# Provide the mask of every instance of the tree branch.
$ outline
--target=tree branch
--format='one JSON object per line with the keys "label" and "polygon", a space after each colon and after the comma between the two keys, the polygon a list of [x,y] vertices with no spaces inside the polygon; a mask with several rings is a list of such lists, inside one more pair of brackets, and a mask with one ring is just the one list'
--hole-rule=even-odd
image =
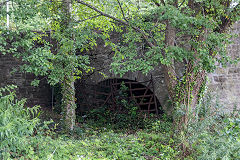
{"label": "tree branch", "polygon": [[81,20],[74,22],[77,23],[82,22],[88,20],[96,18],[101,16],[103,15],[98,15],[91,17]]}
{"label": "tree branch", "polygon": [[154,47],[156,46],[151,42],[149,40],[148,36],[140,29],[134,26],[132,26],[132,28],[142,34],[143,38],[145,39],[149,46],[153,48]]}
{"label": "tree branch", "polygon": [[6,4],[6,3],[10,1],[11,0],[7,0],[5,1],[0,3],[0,7],[1,7]]}
{"label": "tree branch", "polygon": [[122,7],[121,2],[120,4],[119,0],[117,0],[119,6],[121,10],[123,17],[125,21],[128,21],[125,16],[125,14]]}
{"label": "tree branch", "polygon": [[183,2],[177,7],[180,8],[185,2],[185,0],[183,0]]}
{"label": "tree branch", "polygon": [[149,41],[149,37],[139,28],[135,26],[129,26],[131,25],[127,22],[112,16],[103,12],[99,10],[95,7],[89,4],[84,2],[81,0],[75,0],[79,3],[88,7],[97,12],[101,15],[107,17],[120,23],[124,25],[132,27],[135,31],[137,31],[142,34],[143,37],[147,43],[150,47],[155,47],[155,45],[151,42]]}
{"label": "tree branch", "polygon": [[80,0],[76,0],[77,2],[88,7],[97,12],[101,15],[112,19],[120,23],[126,25],[130,25],[128,23],[122,20],[112,16],[103,12],[99,10],[93,6]]}

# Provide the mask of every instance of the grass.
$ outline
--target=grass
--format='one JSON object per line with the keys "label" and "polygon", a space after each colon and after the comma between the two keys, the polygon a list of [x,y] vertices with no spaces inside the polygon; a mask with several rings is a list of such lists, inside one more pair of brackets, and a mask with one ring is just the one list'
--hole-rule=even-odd
{"label": "grass", "polygon": [[[65,134],[50,132],[51,138],[46,145],[51,147],[47,149],[52,156],[52,159],[82,159],[80,160],[89,159],[95,160],[98,159],[116,159],[129,160],[134,159],[145,160],[160,159],[164,160],[177,159],[177,156],[179,153],[175,147],[174,140],[170,137],[172,137],[172,123],[168,121],[161,121],[155,118],[149,119],[145,119],[144,125],[139,128],[137,126],[128,128],[128,126],[123,128],[118,126],[118,124],[110,123],[106,123],[106,121],[96,120],[92,119],[86,119],[77,124],[74,132],[69,136]],[[54,117],[59,117],[56,115],[51,115]],[[44,118],[47,118],[47,113]],[[129,124],[124,124],[127,126]]]}

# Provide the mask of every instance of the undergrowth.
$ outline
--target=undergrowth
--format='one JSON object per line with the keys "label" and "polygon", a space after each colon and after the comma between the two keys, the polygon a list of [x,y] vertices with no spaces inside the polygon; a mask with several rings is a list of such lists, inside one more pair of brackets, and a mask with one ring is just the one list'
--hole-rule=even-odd
{"label": "undergrowth", "polygon": [[[73,133],[69,134],[64,134],[56,131],[57,126],[51,121],[44,121],[39,119],[39,107],[28,108],[24,105],[26,100],[19,100],[15,99],[14,86],[1,88],[0,93],[0,159],[6,160],[10,159],[33,160],[83,160],[87,159],[94,160],[101,159],[140,160],[175,160],[179,159],[194,160],[219,160],[223,159],[228,160],[233,160],[240,159],[240,126],[239,111],[232,112],[231,114],[225,114],[220,112],[219,105],[210,103],[206,98],[197,108],[196,113],[186,128],[182,133],[178,132],[169,117],[165,115],[160,118],[153,117],[147,118],[138,113],[135,118],[141,119],[141,123],[134,121],[129,116],[133,113],[123,114],[121,118],[115,117],[117,114],[100,110],[96,110],[83,118],[78,123]],[[180,144],[184,141],[190,153],[183,158]],[[101,117],[103,113],[107,114]]]}
{"label": "undergrowth", "polygon": [[236,109],[236,108],[232,111],[228,113],[224,112],[223,106],[217,102],[213,103],[211,95],[207,95],[203,101],[199,105],[196,110],[196,115],[189,124],[185,133],[190,146],[194,152],[192,153],[192,157],[199,160],[235,160],[240,159],[240,111]]}
{"label": "undergrowth", "polygon": [[[53,122],[49,121],[40,121],[38,112],[39,107],[28,108],[24,105],[26,100],[17,100],[15,96],[14,89],[16,87],[6,87],[1,89],[0,108],[0,159],[6,160],[11,159],[31,159],[35,160],[39,159],[48,160],[53,159],[57,160],[66,159],[66,160],[73,159],[80,159],[78,160],[91,159],[93,160],[100,159],[171,159],[178,154],[174,147],[175,145],[173,139],[169,136],[165,136],[166,133],[160,131],[161,125],[167,126],[171,130],[171,123],[164,123],[157,119],[151,121],[155,125],[150,125],[150,119],[148,123],[149,125],[144,130],[140,129],[133,130],[127,130],[127,128],[118,128],[118,132],[114,126],[108,126],[100,125],[101,121],[97,123],[99,125],[93,125],[93,121],[89,120],[78,124],[74,131],[71,135],[58,133],[55,132],[56,126],[49,128]],[[127,124],[132,121],[126,122],[124,123]]]}

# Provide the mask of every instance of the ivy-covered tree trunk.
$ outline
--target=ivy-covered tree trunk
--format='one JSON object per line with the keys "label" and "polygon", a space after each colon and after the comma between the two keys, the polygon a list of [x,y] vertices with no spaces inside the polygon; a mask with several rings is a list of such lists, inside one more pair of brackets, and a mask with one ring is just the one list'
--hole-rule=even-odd
{"label": "ivy-covered tree trunk", "polygon": [[202,91],[204,91],[206,80],[206,71],[202,70],[197,70],[191,62],[189,62],[186,66],[186,71],[185,71],[183,79],[177,82],[176,87],[172,88],[172,92],[174,92],[172,99],[174,104],[177,110],[177,108],[182,110],[185,114],[181,117],[180,124],[187,126],[189,119],[189,115],[193,114],[194,116],[196,106],[202,93]]}
{"label": "ivy-covered tree trunk", "polygon": [[[74,64],[67,64],[67,66],[71,66],[72,66],[72,70],[70,67],[70,70],[72,71],[67,71],[63,81],[62,84],[62,97],[64,125],[65,129],[68,130],[72,131],[74,129],[76,116],[75,111],[76,107],[75,100],[75,92],[74,81],[75,83],[74,74]],[[62,24],[61,29],[62,27],[62,32],[65,32],[65,28],[66,30],[68,28],[71,21],[71,0],[63,0],[62,5],[63,15],[62,20]],[[73,52],[72,50],[65,50],[69,53],[64,53],[70,56],[74,53]],[[69,70],[69,67],[65,67]]]}
{"label": "ivy-covered tree trunk", "polygon": [[[199,70],[198,66],[197,65],[200,59],[196,57],[199,53],[197,53],[197,49],[190,45],[189,48],[184,48],[195,53],[195,57],[195,60],[188,60],[188,61],[185,65],[185,73],[181,73],[184,75],[181,79],[178,79],[174,65],[174,59],[171,60],[171,64],[169,65],[164,65],[163,67],[165,83],[166,83],[169,95],[169,97],[176,109],[180,107],[180,108],[184,113],[184,115],[182,116],[179,124],[185,125],[185,127],[188,123],[189,117],[190,114],[194,114],[194,110],[196,106],[199,101],[199,97],[201,92],[201,87],[206,84],[205,83],[206,75],[206,71],[204,70]],[[173,27],[169,21],[167,19],[166,23],[165,38],[165,48],[172,47],[174,47],[176,42],[177,42],[176,33],[177,28]],[[187,4],[192,10],[196,9],[193,4],[194,4],[192,0],[189,0]],[[205,36],[205,35],[200,35],[197,41],[206,41]],[[178,0],[171,4],[176,8],[178,7]],[[189,36],[188,39],[193,39],[196,37]],[[208,31],[201,29],[204,30],[204,34]]]}
{"label": "ivy-covered tree trunk", "polygon": [[[185,76],[183,76],[180,81],[177,76],[177,72],[174,66],[174,60],[172,59],[170,65],[163,65],[164,78],[167,88],[169,96],[169,98],[175,107],[181,107],[182,111],[186,114],[185,115],[181,117],[180,124],[187,125],[189,117],[190,112],[194,113],[194,109],[197,104],[199,101],[199,95],[201,91],[201,88],[205,82],[206,76],[205,71],[196,69],[196,66],[194,61],[190,61],[186,64],[185,65],[185,73],[182,74]],[[166,23],[165,38],[165,46],[166,48],[175,46],[176,38],[176,28],[172,27],[168,20]],[[163,53],[166,54],[168,53]]]}
{"label": "ivy-covered tree trunk", "polygon": [[[174,59],[173,61],[172,59],[171,64],[167,65],[161,65],[163,66],[164,78],[168,91],[170,100],[175,100],[175,87],[177,84],[177,77],[174,65]],[[174,46],[174,45],[176,34],[175,28],[172,27],[169,21],[166,22],[165,40],[165,45],[166,49],[168,47]],[[163,55],[164,56],[166,57],[166,50]]]}
{"label": "ivy-covered tree trunk", "polygon": [[75,101],[75,92],[74,81],[75,81],[73,76],[66,76],[62,85],[62,100],[64,121],[64,125],[67,130],[71,130],[72,131],[74,129],[76,116],[75,111],[76,106]]}

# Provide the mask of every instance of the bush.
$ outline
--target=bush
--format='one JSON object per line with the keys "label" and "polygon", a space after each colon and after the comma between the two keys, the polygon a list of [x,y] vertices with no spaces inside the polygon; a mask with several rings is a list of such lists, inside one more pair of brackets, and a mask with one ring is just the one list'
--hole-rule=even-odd
{"label": "bush", "polygon": [[220,107],[219,103],[213,103],[209,100],[212,98],[208,96],[200,105],[197,109],[197,113],[195,118],[193,120],[189,125],[187,129],[186,136],[188,140],[190,145],[192,146],[195,151],[193,156],[197,159],[201,160],[219,160],[217,159],[233,160],[240,159],[240,116],[239,112],[231,113],[225,113],[221,112],[222,108]]}
{"label": "bush", "polygon": [[199,133],[198,138],[194,145],[193,146],[198,152],[197,157],[198,159],[211,160],[225,159],[226,160],[233,160],[240,159],[240,118],[235,118],[237,119],[230,117],[232,118],[224,118],[222,123],[221,124],[217,123],[214,125],[222,125],[220,126],[216,126],[216,130],[213,127],[211,131],[204,130],[206,131]]}
{"label": "bush", "polygon": [[12,90],[17,87],[13,86],[9,86],[0,89],[0,149],[0,158],[2,159],[6,159],[9,157],[17,157],[23,154],[28,154],[32,155],[33,149],[34,148],[28,147],[28,143],[27,139],[28,137],[33,135],[34,131],[34,130],[39,123],[39,119],[31,117],[35,117],[37,112],[39,108],[38,106],[31,108],[26,108],[24,107],[25,99],[21,100],[16,100],[15,98],[15,94]]}
{"label": "bush", "polygon": [[37,106],[30,108],[25,107],[24,105],[26,101],[25,99],[17,100],[14,90],[17,87],[13,86],[8,86],[0,89],[0,159],[6,160],[9,159],[35,159],[33,160],[42,159],[77,159],[77,154],[73,155],[73,145],[72,141],[69,142],[64,140],[61,138],[55,140],[52,137],[54,133],[48,127],[51,121],[40,122],[39,115],[39,106]]}

